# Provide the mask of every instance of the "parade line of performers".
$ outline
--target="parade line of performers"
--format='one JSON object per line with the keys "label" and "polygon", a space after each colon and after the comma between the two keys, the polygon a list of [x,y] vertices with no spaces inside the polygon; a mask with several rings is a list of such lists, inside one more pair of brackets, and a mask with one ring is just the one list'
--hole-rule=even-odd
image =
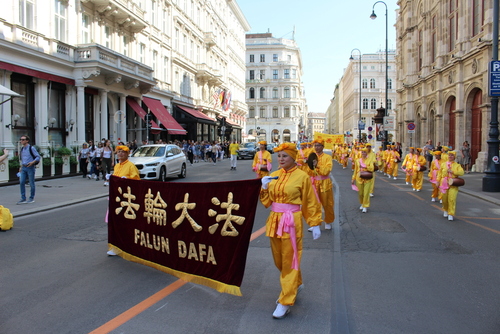
{"label": "parade line of performers", "polygon": [[359,194],[360,210],[365,214],[370,204],[370,197],[374,197],[375,172],[377,171],[390,179],[397,180],[398,176],[399,163],[404,172],[406,184],[412,186],[413,191],[420,192],[423,186],[424,172],[428,171],[428,177],[433,189],[431,196],[431,202],[441,201],[444,215],[449,221],[453,221],[456,208],[456,202],[459,186],[464,185],[464,180],[459,177],[465,174],[462,166],[455,161],[457,153],[449,150],[446,146],[442,146],[442,151],[432,151],[434,158],[427,169],[427,161],[420,148],[409,147],[409,152],[403,159],[394,145],[387,145],[386,151],[380,146],[378,152],[374,153],[370,144],[356,144],[350,150],[346,144],[334,146],[333,157],[345,170],[350,159],[353,173],[352,178],[352,186]]}

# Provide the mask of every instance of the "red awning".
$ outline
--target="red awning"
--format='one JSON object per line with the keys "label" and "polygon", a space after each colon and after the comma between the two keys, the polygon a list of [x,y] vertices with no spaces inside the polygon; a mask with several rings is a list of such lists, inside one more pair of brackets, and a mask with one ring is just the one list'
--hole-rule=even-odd
{"label": "red awning", "polygon": [[213,122],[215,122],[216,121],[205,114],[197,110],[182,106],[177,106],[181,109],[193,116],[200,119],[209,120]]}
{"label": "red awning", "polygon": [[[126,100],[129,105],[141,118],[141,119],[145,121],[146,111],[138,104],[136,100],[130,97],[127,97]],[[161,130],[157,123],[152,120],[151,119],[152,125],[152,130]]]}
{"label": "red awning", "polygon": [[75,84],[75,80],[68,78],[63,77],[36,70],[31,69],[24,67],[4,62],[0,62],[0,69],[4,69],[9,71],[23,74],[46,80],[51,81],[57,82],[74,86]]}
{"label": "red awning", "polygon": [[161,123],[167,130],[169,134],[175,134],[184,135],[186,134],[186,130],[182,128],[182,127],[165,108],[160,100],[158,100],[146,97],[142,97],[144,102],[151,111],[157,118]]}
{"label": "red awning", "polygon": [[226,118],[226,122],[233,126],[233,127],[237,127],[241,129],[241,126],[238,124]]}

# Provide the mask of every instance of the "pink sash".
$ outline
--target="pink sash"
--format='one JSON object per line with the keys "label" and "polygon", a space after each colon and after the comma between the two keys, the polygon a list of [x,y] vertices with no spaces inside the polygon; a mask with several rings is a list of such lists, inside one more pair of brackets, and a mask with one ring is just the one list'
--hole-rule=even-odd
{"label": "pink sash", "polygon": [[437,168],[432,171],[430,182],[436,185],[437,185],[437,173],[440,167],[439,165],[439,161],[438,160],[434,160],[435,165]]}
{"label": "pink sash", "polygon": [[262,162],[262,151],[259,151],[258,154],[259,154],[259,164],[258,162],[254,168],[255,173],[256,171],[257,177],[259,176],[260,168],[265,165],[267,168],[268,172],[270,172],[272,168],[272,165],[268,160],[267,164],[261,164],[260,162]]}
{"label": "pink sash", "polygon": [[[446,193],[449,188],[448,180],[449,176],[449,172],[448,175],[441,180],[441,183],[439,187],[441,193]],[[450,169],[450,165],[451,166],[450,162],[448,162],[446,163],[447,169]]]}
{"label": "pink sash", "polygon": [[315,180],[325,180],[329,178],[329,176],[318,175],[316,176],[312,176],[310,177],[312,184],[314,192],[318,201],[319,203],[320,201],[317,188],[316,187]]}
{"label": "pink sash", "polygon": [[292,244],[294,255],[293,253],[292,269],[298,270],[299,268],[297,247],[296,238],[295,224],[293,216],[293,213],[300,211],[300,205],[293,204],[279,203],[273,202],[272,204],[271,211],[279,213],[283,213],[278,226],[277,235],[282,236],[283,232],[289,233]]}

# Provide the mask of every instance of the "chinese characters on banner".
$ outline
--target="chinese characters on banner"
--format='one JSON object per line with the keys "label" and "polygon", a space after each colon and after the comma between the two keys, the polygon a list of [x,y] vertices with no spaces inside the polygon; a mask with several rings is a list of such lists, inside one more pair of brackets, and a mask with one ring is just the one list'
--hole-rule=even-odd
{"label": "chinese characters on banner", "polygon": [[334,144],[343,144],[344,142],[344,135],[340,134],[335,135],[327,134],[316,132],[314,132],[314,139],[322,139],[326,142],[324,148],[327,149],[332,149]]}
{"label": "chinese characters on banner", "polygon": [[261,184],[259,179],[225,182],[203,183],[157,182],[133,180],[111,177],[110,185],[108,229],[108,241],[111,246],[118,249],[118,255],[127,260],[140,263],[165,272],[187,281],[204,285],[226,293],[241,295],[240,288],[244,272],[248,247],[253,225]]}

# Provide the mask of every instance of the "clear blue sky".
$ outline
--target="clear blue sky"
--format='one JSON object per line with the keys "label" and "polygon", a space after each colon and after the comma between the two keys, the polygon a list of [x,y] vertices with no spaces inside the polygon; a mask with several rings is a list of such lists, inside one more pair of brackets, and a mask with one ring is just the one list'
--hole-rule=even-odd
{"label": "clear blue sky", "polygon": [[[339,81],[343,74],[344,69],[348,66],[351,52],[354,48],[360,49],[362,53],[373,53],[379,50],[385,50],[385,36],[386,32],[385,13],[385,7],[383,3],[379,3],[375,6],[376,20],[370,20],[372,9],[376,1],[372,0],[311,0],[307,1],[263,0],[236,0],[251,27],[250,33],[265,33],[269,31],[277,38],[291,38],[295,25],[295,40],[301,50],[303,65],[303,80],[309,112],[326,112],[333,94],[335,86]],[[385,1],[388,9],[388,30],[389,34],[388,43],[389,50],[396,48],[395,32],[396,8],[396,1]],[[353,55],[359,54],[354,50]]]}

